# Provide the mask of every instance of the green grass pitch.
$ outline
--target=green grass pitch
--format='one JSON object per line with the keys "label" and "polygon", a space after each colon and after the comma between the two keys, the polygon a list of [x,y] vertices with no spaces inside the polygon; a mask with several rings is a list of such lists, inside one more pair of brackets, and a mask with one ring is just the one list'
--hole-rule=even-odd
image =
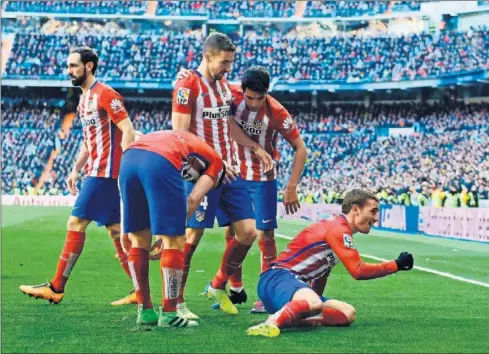
{"label": "green grass pitch", "polygon": [[[18,285],[40,283],[52,278],[65,236],[65,226],[70,208],[2,207],[2,291],[2,352],[238,352],[242,353],[259,352],[271,353],[308,352],[489,352],[489,288],[416,270],[370,281],[354,281],[340,264],[333,271],[326,289],[326,296],[351,303],[357,310],[357,321],[349,328],[286,329],[279,338],[246,337],[245,329],[264,320],[266,315],[250,315],[248,311],[256,297],[256,287],[259,271],[259,249],[254,244],[244,264],[244,281],[249,297],[248,304],[239,306],[240,315],[232,317],[210,308],[211,302],[198,295],[218,269],[224,247],[223,229],[216,229],[207,232],[193,259],[186,296],[190,309],[201,316],[200,327],[189,329],[171,329],[148,332],[133,332],[136,316],[136,306],[111,307],[110,302],[127,294],[133,285],[119,266],[112,243],[103,228],[89,227],[84,251],[71,276],[63,302],[57,306],[22,295]],[[356,235],[355,246],[362,254],[393,259],[403,250],[414,253],[416,265],[454,274],[469,279],[489,283],[489,245],[477,243],[374,231],[369,235]],[[161,283],[158,262],[152,262],[150,272],[153,302],[159,306],[161,298]],[[281,221],[279,234],[293,236],[307,223]],[[278,250],[283,250],[288,240],[278,238]]]}

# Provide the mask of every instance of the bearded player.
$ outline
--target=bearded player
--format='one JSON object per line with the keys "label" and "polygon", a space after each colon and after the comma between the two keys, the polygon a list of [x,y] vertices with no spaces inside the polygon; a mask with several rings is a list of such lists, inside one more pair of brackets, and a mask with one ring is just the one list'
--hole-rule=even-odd
{"label": "bearded player", "polygon": [[[84,247],[86,227],[94,220],[100,226],[104,225],[117,250],[117,255],[127,275],[131,278],[127,262],[127,257],[122,248],[120,240],[120,197],[117,181],[122,153],[134,140],[135,134],[133,126],[124,106],[123,98],[112,88],[96,79],[95,74],[99,59],[97,53],[89,47],[81,47],[71,50],[67,63],[67,69],[73,85],[81,88],[82,92],[78,107],[78,113],[83,125],[83,143],[72,170],[67,179],[67,186],[72,195],[79,194],[67,223],[67,231],[65,244],[59,259],[55,275],[48,283],[33,286],[23,285],[19,289],[25,294],[57,304],[61,302],[64,296],[66,283]],[[79,172],[85,166],[85,178],[79,192],[77,186]]]}
{"label": "bearded player", "polygon": [[[197,211],[187,222],[186,239],[184,250],[185,265],[179,301],[179,313],[187,319],[198,319],[185,305],[183,294],[192,256],[206,228],[213,228],[215,217],[220,226],[232,225],[236,234],[232,241],[227,244],[219,271],[208,286],[207,296],[217,301],[224,312],[237,315],[238,310],[230,300],[225,290],[228,279],[242,263],[256,236],[255,217],[251,199],[246,185],[234,169],[236,165],[233,143],[230,136],[230,114],[232,95],[229,85],[224,75],[231,70],[236,48],[230,39],[222,33],[212,33],[203,43],[203,57],[200,66],[186,78],[178,81],[174,89],[172,109],[172,124],[174,130],[188,130],[206,142],[220,155],[226,168],[225,184],[211,191],[203,200]],[[248,144],[265,163],[265,172],[273,168],[273,162],[268,154],[242,132],[241,141]],[[187,182],[186,187],[188,194],[193,186]]]}
{"label": "bearded player", "polygon": [[261,274],[258,284],[258,294],[270,316],[264,323],[251,327],[247,330],[247,335],[273,337],[280,335],[281,329],[296,326],[349,326],[355,319],[355,308],[347,303],[322,297],[328,277],[334,266],[341,262],[354,279],[361,280],[374,279],[398,272],[412,269],[414,260],[411,254],[403,251],[396,260],[376,264],[364,263],[354,246],[353,235],[358,232],[367,234],[374,223],[378,221],[379,203],[374,194],[368,191],[356,189],[347,193],[342,204],[342,213],[313,224],[302,231],[288,244],[286,248],[271,265],[270,269]]}

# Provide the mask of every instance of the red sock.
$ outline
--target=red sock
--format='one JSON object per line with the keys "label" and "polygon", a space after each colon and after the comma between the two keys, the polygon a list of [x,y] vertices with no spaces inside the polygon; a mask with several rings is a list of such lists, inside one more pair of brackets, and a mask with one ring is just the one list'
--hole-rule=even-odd
{"label": "red sock", "polygon": [[[236,269],[229,279],[230,287],[235,288],[241,288],[243,287],[242,276],[242,268],[240,265],[240,267]],[[226,239],[226,248],[232,240],[233,240],[235,236],[234,233],[230,232],[229,228],[228,228],[225,233]]]}
{"label": "red sock", "polygon": [[263,240],[259,241],[259,247],[261,251],[261,272],[263,272],[269,269],[272,262],[276,260],[277,254],[277,252],[275,238],[269,238],[267,237]]}
{"label": "red sock", "polygon": [[142,248],[131,248],[131,249],[128,255],[128,264],[136,292],[136,296],[138,304],[143,304],[144,309],[152,308],[153,307],[151,299],[149,281],[149,252]]}
{"label": "red sock", "polygon": [[221,266],[218,272],[215,277],[211,282],[211,286],[216,289],[225,289],[226,284],[230,277],[241,265],[247,253],[251,246],[245,245],[241,243],[234,238],[226,247],[222,260]]}
{"label": "red sock", "polygon": [[66,239],[65,244],[59,259],[56,272],[54,277],[51,281],[51,285],[56,292],[63,292],[67,281],[71,272],[74,267],[76,263],[78,258],[82,252],[84,246],[85,240],[85,232],[67,231]]}
{"label": "red sock", "polygon": [[300,325],[305,327],[324,326],[347,326],[350,324],[346,315],[341,311],[336,309],[330,308],[324,308],[321,315],[310,318],[305,319],[301,321]]}
{"label": "red sock", "polygon": [[182,251],[174,249],[164,249],[161,254],[160,267],[162,278],[162,302],[163,312],[175,312],[177,307],[177,303],[179,296],[183,274],[184,264],[184,254]]}
{"label": "red sock", "polygon": [[279,311],[279,313],[275,314],[272,321],[280,328],[285,328],[293,326],[300,323],[302,318],[306,317],[310,312],[310,308],[309,303],[305,300],[296,300],[288,303]]}
{"label": "red sock", "polygon": [[119,260],[119,261],[125,272],[131,280],[131,276],[128,265],[128,258],[122,247],[121,241],[120,237],[113,240],[117,253],[116,256]]}
{"label": "red sock", "polygon": [[187,280],[190,267],[191,260],[194,253],[198,245],[194,245],[189,243],[185,243],[183,254],[184,260],[183,274],[182,277],[179,293],[178,303],[180,303],[184,302],[184,292]]}

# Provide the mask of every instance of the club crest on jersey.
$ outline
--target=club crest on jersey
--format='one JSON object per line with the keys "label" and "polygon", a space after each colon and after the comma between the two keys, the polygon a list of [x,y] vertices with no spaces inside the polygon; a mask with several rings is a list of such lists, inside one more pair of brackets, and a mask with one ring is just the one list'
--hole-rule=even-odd
{"label": "club crest on jersey", "polygon": [[228,105],[223,105],[225,106],[217,107],[204,107],[202,110],[202,118],[205,119],[219,119],[228,118],[230,114],[230,106]]}
{"label": "club crest on jersey", "polygon": [[283,122],[283,127],[286,131],[290,131],[295,124],[295,123],[291,117],[287,117]]}
{"label": "club crest on jersey", "polygon": [[202,222],[205,218],[205,211],[197,211],[196,214],[196,218],[198,222]]}
{"label": "club crest on jersey", "polygon": [[190,89],[186,88],[179,88],[177,95],[177,103],[180,104],[186,105],[189,103]]}
{"label": "club crest on jersey", "polygon": [[343,237],[344,245],[346,248],[355,249],[354,245],[353,244],[353,240],[351,235],[347,234],[343,234]]}
{"label": "club crest on jersey", "polygon": [[118,113],[124,110],[124,107],[122,101],[119,99],[115,98],[110,102],[110,106],[113,112],[114,113]]}

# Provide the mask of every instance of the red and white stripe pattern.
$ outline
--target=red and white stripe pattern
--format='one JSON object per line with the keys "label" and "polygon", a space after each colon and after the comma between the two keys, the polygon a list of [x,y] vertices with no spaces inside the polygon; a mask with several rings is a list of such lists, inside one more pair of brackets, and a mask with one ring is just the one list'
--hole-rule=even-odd
{"label": "red and white stripe pattern", "polygon": [[[122,137],[122,133],[108,115],[107,109],[103,107],[102,100],[103,95],[113,95],[112,90],[107,86],[101,83],[96,82],[90,89],[81,96],[78,108],[78,114],[82,122],[83,128],[84,143],[89,153],[89,157],[85,167],[85,175],[93,177],[118,178],[120,161],[122,154],[121,141]],[[103,101],[107,101],[106,97]]]}
{"label": "red and white stripe pattern", "polygon": [[329,245],[324,241],[320,241],[303,247],[299,247],[300,241],[294,249],[289,249],[290,243],[286,251],[279,255],[278,260],[271,265],[275,267],[288,269],[298,276],[301,280],[306,281],[314,280],[319,278],[326,273],[331,271],[334,266],[339,263],[339,260]]}
{"label": "red and white stripe pattern", "polygon": [[198,136],[214,149],[221,157],[225,161],[234,166],[236,162],[234,154],[234,147],[230,135],[229,121],[232,95],[230,87],[226,80],[217,81],[213,85],[204,77],[194,71],[192,75],[198,75],[199,80],[196,80],[196,87],[190,88],[198,93],[190,124],[190,131]]}
{"label": "red and white stripe pattern", "polygon": [[[244,132],[248,134],[251,139],[255,141],[270,154],[275,161],[279,161],[279,155],[276,147],[278,136],[278,131],[271,126],[271,118],[266,113],[270,110],[261,109],[257,112],[253,112],[247,109],[244,98],[236,108],[234,119],[240,125]],[[268,181],[276,179],[276,168],[264,175],[263,171],[264,167],[262,163],[250,149],[238,144],[234,142],[240,165],[240,172],[243,179],[254,181]]]}

